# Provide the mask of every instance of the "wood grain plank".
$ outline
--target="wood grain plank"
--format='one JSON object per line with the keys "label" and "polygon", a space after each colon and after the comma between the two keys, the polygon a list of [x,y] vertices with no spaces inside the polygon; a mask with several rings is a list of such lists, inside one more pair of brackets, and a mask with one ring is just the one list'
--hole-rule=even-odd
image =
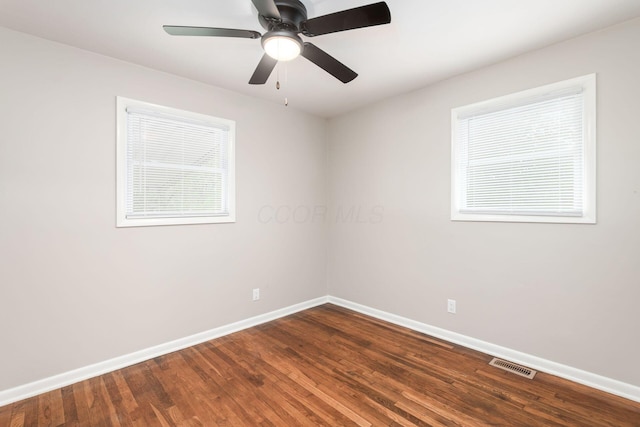
{"label": "wood grain plank", "polygon": [[6,405],[8,406],[0,407],[0,426],[9,426],[11,422],[12,408],[10,405]]}
{"label": "wood grain plank", "polygon": [[11,427],[24,427],[25,425],[25,413],[22,411],[17,411],[16,413],[12,414],[12,416],[9,424],[7,424]]}
{"label": "wood grain plank", "polygon": [[55,426],[63,425],[65,423],[64,410],[62,399],[62,390],[58,389],[38,396],[39,402],[39,416],[38,425]]}

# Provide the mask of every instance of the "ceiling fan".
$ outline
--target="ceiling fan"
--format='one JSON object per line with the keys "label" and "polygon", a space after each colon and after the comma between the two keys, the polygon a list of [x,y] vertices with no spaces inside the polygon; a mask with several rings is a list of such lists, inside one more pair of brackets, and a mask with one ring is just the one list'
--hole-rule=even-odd
{"label": "ceiling fan", "polygon": [[268,31],[263,35],[256,31],[236,29],[164,25],[164,29],[169,35],[183,36],[233,37],[255,39],[260,38],[265,52],[250,80],[249,84],[265,84],[278,61],[289,61],[301,55],[344,83],[348,83],[358,76],[355,72],[313,44],[302,40],[299,34],[309,37],[366,27],[387,24],[391,21],[390,10],[384,1],[309,19],[307,19],[307,11],[301,0],[251,0],[258,11],[260,25]]}

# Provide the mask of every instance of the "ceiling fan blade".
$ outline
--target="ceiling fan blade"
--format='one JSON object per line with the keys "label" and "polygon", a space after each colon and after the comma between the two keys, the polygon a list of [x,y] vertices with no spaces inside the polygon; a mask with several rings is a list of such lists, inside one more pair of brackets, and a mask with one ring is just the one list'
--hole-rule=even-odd
{"label": "ceiling fan blade", "polygon": [[301,55],[344,83],[348,83],[357,77],[359,75],[336,59],[309,42],[304,43],[304,48]]}
{"label": "ceiling fan blade", "polygon": [[305,22],[301,23],[301,32],[306,36],[311,37],[336,32],[391,23],[391,16],[389,8],[385,2],[381,2],[338,12],[310,19]]}
{"label": "ceiling fan blade", "polygon": [[221,28],[201,27],[179,26],[164,25],[163,28],[168,34],[176,36],[199,36],[222,37],[232,37],[256,39],[262,37],[259,32],[249,30],[231,29]]}
{"label": "ceiling fan blade", "polygon": [[258,11],[260,15],[268,19],[281,20],[281,16],[277,7],[274,0],[252,0],[252,2]]}
{"label": "ceiling fan blade", "polygon": [[261,84],[265,84],[276,65],[278,61],[265,53],[260,61],[249,82],[249,84],[253,84],[256,85]]}

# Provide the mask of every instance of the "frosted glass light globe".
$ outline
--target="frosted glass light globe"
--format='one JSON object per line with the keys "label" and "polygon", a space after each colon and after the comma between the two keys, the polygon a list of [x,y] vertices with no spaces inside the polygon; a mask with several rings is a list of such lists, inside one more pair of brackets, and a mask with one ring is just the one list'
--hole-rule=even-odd
{"label": "frosted glass light globe", "polygon": [[286,35],[277,35],[269,36],[267,33],[267,37],[263,41],[263,47],[266,53],[271,57],[279,61],[289,61],[294,59],[299,56],[302,50],[302,42],[296,38]]}

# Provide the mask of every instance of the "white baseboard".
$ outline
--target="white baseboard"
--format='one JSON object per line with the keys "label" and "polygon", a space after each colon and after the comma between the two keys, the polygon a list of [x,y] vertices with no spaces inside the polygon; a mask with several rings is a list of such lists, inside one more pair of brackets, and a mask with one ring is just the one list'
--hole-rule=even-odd
{"label": "white baseboard", "polygon": [[236,332],[283,317],[304,310],[327,303],[329,298],[325,296],[250,318],[156,346],[138,351],[64,373],[39,380],[7,390],[0,391],[0,406],[2,406],[75,383],[160,356]]}
{"label": "white baseboard", "polygon": [[417,331],[438,338],[497,357],[509,360],[519,364],[600,390],[638,402],[640,402],[640,387],[602,376],[548,360],[453,332],[416,321],[336,297],[328,296],[328,302],[366,315]]}
{"label": "white baseboard", "polygon": [[512,361],[525,366],[638,402],[640,402],[640,387],[622,382],[490,343],[439,328],[336,297],[325,296],[210,330],[146,349],[33,382],[0,392],[0,406],[2,406],[116,370],[236,332],[323,304],[330,303],[398,325],[491,355]]}

